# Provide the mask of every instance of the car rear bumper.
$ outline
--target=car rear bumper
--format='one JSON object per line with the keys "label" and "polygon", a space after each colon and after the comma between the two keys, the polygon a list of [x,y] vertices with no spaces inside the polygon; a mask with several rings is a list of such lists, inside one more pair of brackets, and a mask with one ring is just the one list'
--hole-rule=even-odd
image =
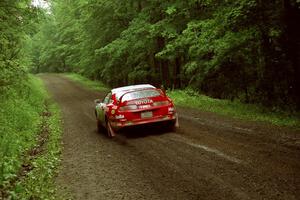
{"label": "car rear bumper", "polygon": [[143,119],[134,120],[130,121],[129,120],[123,121],[114,121],[110,122],[111,125],[113,129],[118,130],[124,127],[126,127],[138,125],[153,123],[167,121],[172,121],[176,122],[177,116],[177,114],[172,115],[158,116],[155,117]]}

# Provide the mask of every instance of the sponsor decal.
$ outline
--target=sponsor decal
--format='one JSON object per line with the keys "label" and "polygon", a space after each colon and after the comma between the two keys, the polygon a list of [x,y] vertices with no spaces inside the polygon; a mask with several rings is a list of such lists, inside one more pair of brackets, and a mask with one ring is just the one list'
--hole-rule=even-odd
{"label": "sponsor decal", "polygon": [[135,100],[135,104],[137,105],[150,104],[154,102],[150,99],[145,99],[136,101]]}

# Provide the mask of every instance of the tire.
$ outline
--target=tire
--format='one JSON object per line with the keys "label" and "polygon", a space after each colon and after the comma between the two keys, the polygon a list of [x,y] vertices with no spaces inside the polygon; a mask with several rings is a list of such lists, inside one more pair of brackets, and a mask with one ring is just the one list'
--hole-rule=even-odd
{"label": "tire", "polygon": [[96,121],[97,125],[97,132],[100,133],[103,131],[103,127],[101,123],[98,119],[96,119],[97,123]]}
{"label": "tire", "polygon": [[170,121],[169,123],[168,121],[167,127],[166,127],[168,132],[176,132],[176,121]]}
{"label": "tire", "polygon": [[99,133],[103,132],[104,128],[99,119],[98,120],[97,111],[95,110],[96,123],[97,127],[97,132]]}
{"label": "tire", "polygon": [[176,131],[175,122],[173,121],[168,121],[170,122],[165,122],[165,126],[164,130],[168,132],[175,132]]}

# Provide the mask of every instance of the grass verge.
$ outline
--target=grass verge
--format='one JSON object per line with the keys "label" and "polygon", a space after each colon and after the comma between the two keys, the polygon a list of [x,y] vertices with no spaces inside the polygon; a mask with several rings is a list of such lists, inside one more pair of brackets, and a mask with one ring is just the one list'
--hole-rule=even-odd
{"label": "grass verge", "polygon": [[[168,96],[169,96],[174,100],[175,104],[179,106],[188,107],[200,110],[205,111],[216,113],[221,115],[233,117],[239,119],[254,121],[265,122],[270,123],[275,125],[293,127],[300,128],[300,114],[292,115],[288,113],[278,111],[274,112],[260,106],[252,104],[245,104],[237,101],[233,101],[216,99],[203,95],[197,93],[190,90],[175,90],[171,91],[167,91]],[[86,78],[80,75],[72,73],[73,74],[64,74],[64,76],[78,82],[90,88],[97,90],[110,90],[102,83],[97,81],[93,81]]]}
{"label": "grass verge", "polygon": [[100,91],[108,91],[109,89],[109,88],[105,86],[102,82],[91,80],[85,77],[75,73],[64,73],[63,76],[80,83],[87,87],[87,88]]}
{"label": "grass verge", "polygon": [[0,199],[57,199],[55,194],[56,190],[54,179],[59,162],[60,152],[61,122],[59,109],[53,102],[49,101],[49,97],[42,82],[38,77],[30,76],[22,86],[13,89],[1,96],[0,107],[0,133],[1,131],[0,144]]}
{"label": "grass verge", "polygon": [[251,104],[246,104],[236,101],[224,100],[216,99],[203,95],[201,95],[189,90],[176,90],[172,91],[168,91],[168,95],[173,99],[176,105],[187,107],[194,108],[205,111],[217,113],[226,116],[230,116],[235,118],[253,121],[267,122],[276,125],[282,126],[286,126],[300,128],[300,119],[299,114],[293,116],[288,113],[280,112],[273,112],[267,109],[257,105]]}

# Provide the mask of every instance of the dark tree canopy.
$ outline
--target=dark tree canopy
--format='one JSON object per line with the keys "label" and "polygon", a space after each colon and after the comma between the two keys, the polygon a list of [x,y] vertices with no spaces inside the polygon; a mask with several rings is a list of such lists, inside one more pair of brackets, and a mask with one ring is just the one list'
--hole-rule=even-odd
{"label": "dark tree canopy", "polygon": [[[51,12],[44,11],[43,16],[39,15],[39,22],[36,26],[36,33],[31,33],[27,43],[26,52],[30,52],[30,64],[34,72],[77,72],[94,79],[98,79],[111,86],[116,86],[137,83],[149,82],[156,85],[163,85],[168,88],[183,88],[190,87],[195,90],[217,98],[238,99],[245,102],[254,103],[260,103],[270,106],[279,106],[299,109],[300,101],[300,69],[300,32],[298,23],[300,19],[299,0],[229,0],[225,1],[213,0],[121,0],[69,0],[63,1],[51,0]],[[5,20],[1,26],[7,36],[0,38],[1,47],[5,52],[1,51],[1,70],[8,74],[18,72],[4,77],[10,77],[22,72],[22,67],[14,62],[18,59],[20,42],[23,26],[20,16],[14,16],[13,12],[22,8],[20,1],[5,1],[2,5],[0,15],[9,17],[9,21]],[[4,3],[11,5],[11,10],[2,10]],[[1,79],[1,84],[8,84],[9,79]],[[18,70],[10,69],[6,67],[15,68],[19,66]]]}
{"label": "dark tree canopy", "polygon": [[38,8],[32,6],[30,0],[1,0],[0,3],[0,92],[1,94],[11,87],[11,86],[21,82],[27,74],[27,70],[30,65],[29,61],[31,56],[27,53],[32,50],[24,47],[29,47],[25,43],[30,40],[30,36],[32,36],[36,33],[35,29],[36,21],[39,11],[40,12]]}

